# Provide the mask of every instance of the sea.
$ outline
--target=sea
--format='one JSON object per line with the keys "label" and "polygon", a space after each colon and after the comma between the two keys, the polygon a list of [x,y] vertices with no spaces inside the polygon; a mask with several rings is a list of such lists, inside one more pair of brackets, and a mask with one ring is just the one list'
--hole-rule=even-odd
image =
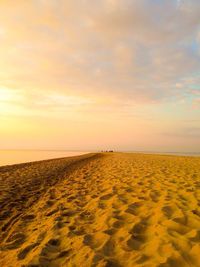
{"label": "sea", "polygon": [[200,152],[165,152],[149,151],[125,151],[128,153],[134,153],[149,154],[167,155],[181,156],[185,156],[200,157]]}
{"label": "sea", "polygon": [[58,158],[68,157],[86,154],[90,152],[77,151],[73,151],[45,150],[0,150],[0,166],[12,165],[15,164],[31,162],[36,161],[51,159]]}

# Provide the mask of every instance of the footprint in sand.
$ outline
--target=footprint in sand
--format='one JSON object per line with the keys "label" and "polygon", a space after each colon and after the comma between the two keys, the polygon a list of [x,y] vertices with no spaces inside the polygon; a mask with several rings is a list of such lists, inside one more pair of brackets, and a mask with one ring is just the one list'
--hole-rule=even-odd
{"label": "footprint in sand", "polygon": [[195,230],[195,235],[189,239],[191,240],[191,241],[196,243],[200,243],[200,230]]}
{"label": "footprint in sand", "polygon": [[93,263],[92,263],[91,267],[101,266],[108,267],[122,267],[116,260],[112,259],[104,258],[104,256],[100,254],[96,254],[93,259]]}
{"label": "footprint in sand", "polygon": [[116,242],[110,238],[105,244],[102,248],[102,253],[106,256],[111,256],[113,257],[115,253],[117,246]]}
{"label": "footprint in sand", "polygon": [[34,220],[36,216],[33,214],[29,214],[24,216],[23,215],[22,220],[26,221],[30,221]]}
{"label": "footprint in sand", "polygon": [[115,228],[111,228],[106,230],[103,232],[111,236],[115,234],[117,231],[117,229]]}
{"label": "footprint in sand", "polygon": [[57,221],[54,226],[53,229],[58,230],[66,226],[66,222],[58,221]]}
{"label": "footprint in sand", "polygon": [[17,256],[18,260],[22,260],[25,259],[25,258],[29,252],[33,250],[33,249],[39,245],[40,244],[36,242],[36,243],[31,244],[29,245],[19,252]]}
{"label": "footprint in sand", "polygon": [[150,259],[150,257],[146,255],[142,255],[137,261],[136,259],[136,263],[141,264],[143,264]]}
{"label": "footprint in sand", "polygon": [[86,235],[85,235],[83,240],[83,244],[92,248],[95,248],[99,246],[97,242],[96,243],[93,237],[93,236],[94,235],[88,234]]}
{"label": "footprint in sand", "polygon": [[44,209],[46,209],[53,206],[55,203],[55,201],[53,200],[49,200],[51,199],[47,200],[45,204],[44,205]]}
{"label": "footprint in sand", "polygon": [[107,208],[106,204],[102,202],[99,202],[98,204],[98,208],[103,209],[103,210]]}
{"label": "footprint in sand", "polygon": [[128,248],[132,250],[137,250],[141,249],[141,248],[144,244],[146,242],[147,238],[145,234],[147,227],[148,226],[145,220],[143,220],[134,225],[130,232],[129,232],[131,235],[130,239],[127,242]]}
{"label": "footprint in sand", "polygon": [[185,263],[177,258],[169,257],[166,261],[165,263],[162,263],[157,266],[160,267],[171,267],[186,266],[191,266],[189,265],[185,265]]}
{"label": "footprint in sand", "polygon": [[110,193],[108,194],[106,194],[100,197],[100,200],[108,200],[114,196],[114,194]]}
{"label": "footprint in sand", "polygon": [[72,249],[67,249],[60,251],[60,240],[58,239],[50,239],[48,242],[42,250],[39,256],[39,264],[29,263],[26,267],[46,267],[50,267],[59,266],[54,262],[56,259],[60,259],[62,258],[66,259],[67,258],[71,255]]}
{"label": "footprint in sand", "polygon": [[95,219],[95,215],[90,212],[86,211],[82,211],[84,212],[80,213],[79,217],[80,219],[81,220],[92,223]]}
{"label": "footprint in sand", "polygon": [[114,227],[112,228],[118,228],[116,229],[121,228],[123,227],[125,223],[123,221],[119,220],[118,220],[114,222],[112,226]]}
{"label": "footprint in sand", "polygon": [[13,225],[14,225],[14,224],[18,219],[21,214],[22,213],[19,213],[11,217],[8,221],[9,222],[7,222],[3,225],[1,229],[3,232],[7,230],[7,229]]}
{"label": "footprint in sand", "polygon": [[184,225],[184,226],[187,225],[188,219],[188,217],[183,215],[184,216],[173,218],[173,220],[174,222]]}
{"label": "footprint in sand", "polygon": [[167,205],[163,207],[162,210],[164,214],[167,218],[171,218],[174,213],[174,208],[168,205]]}
{"label": "footprint in sand", "polygon": [[74,210],[65,210],[67,211],[63,211],[61,214],[61,216],[65,217],[69,217],[73,216],[78,212]]}
{"label": "footprint in sand", "polygon": [[80,236],[85,234],[85,228],[83,226],[71,225],[67,228],[69,228],[69,232],[68,235],[69,237],[73,237],[75,235]]}
{"label": "footprint in sand", "polygon": [[126,210],[124,211],[126,212],[136,216],[139,215],[140,211],[140,209],[143,205],[143,201],[139,202],[137,202],[130,204]]}
{"label": "footprint in sand", "polygon": [[50,239],[42,249],[40,253],[40,257],[41,259],[45,257],[46,257],[50,260],[56,256],[60,251],[59,244],[60,246],[60,240],[56,238],[51,238],[53,239]]}
{"label": "footprint in sand", "polygon": [[15,233],[10,236],[7,240],[6,243],[9,243],[5,245],[4,249],[8,249],[10,250],[19,248],[26,240],[26,235],[22,233],[18,232],[19,233]]}
{"label": "footprint in sand", "polygon": [[99,232],[100,233],[92,234],[86,234],[83,238],[83,244],[88,246],[92,249],[97,249],[101,247],[106,243],[109,238],[105,233]]}
{"label": "footprint in sand", "polygon": [[46,213],[46,216],[49,217],[53,215],[54,214],[60,210],[57,208],[50,211],[51,212]]}
{"label": "footprint in sand", "polygon": [[181,222],[181,224],[174,221],[175,220],[170,220],[167,224],[167,232],[171,235],[175,237],[178,235],[176,234],[183,235],[184,235],[191,231],[191,229],[183,224]]}
{"label": "footprint in sand", "polygon": [[[70,219],[67,217],[61,216],[57,216],[59,217],[56,217],[54,221],[55,223],[54,227],[57,228],[58,225],[58,228],[61,228],[70,223]],[[62,226],[62,227],[59,226],[63,225]]]}
{"label": "footprint in sand", "polygon": [[124,190],[128,193],[130,193],[134,192],[133,188],[131,187],[129,187]]}
{"label": "footprint in sand", "polygon": [[160,193],[158,191],[154,190],[153,189],[150,193],[150,196],[153,202],[158,202],[160,197]]}

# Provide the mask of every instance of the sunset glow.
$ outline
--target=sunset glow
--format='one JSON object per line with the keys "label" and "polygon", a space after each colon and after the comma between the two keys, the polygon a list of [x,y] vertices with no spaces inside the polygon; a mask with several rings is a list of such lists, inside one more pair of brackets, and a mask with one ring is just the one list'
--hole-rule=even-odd
{"label": "sunset glow", "polygon": [[0,267],[9,267],[175,267],[200,266],[200,83],[200,0],[0,0],[0,204]]}
{"label": "sunset glow", "polygon": [[75,1],[36,0],[32,1],[22,0],[1,0],[0,5],[0,121],[0,149],[60,149],[97,150],[102,149],[160,151],[184,151],[199,152],[200,148],[200,2],[195,0],[178,1],[172,0],[155,1],[151,0],[133,1],[125,0]]}

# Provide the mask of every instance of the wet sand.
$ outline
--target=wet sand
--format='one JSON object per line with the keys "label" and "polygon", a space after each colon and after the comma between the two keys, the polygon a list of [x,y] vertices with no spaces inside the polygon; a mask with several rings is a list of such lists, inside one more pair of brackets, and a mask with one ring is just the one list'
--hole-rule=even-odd
{"label": "wet sand", "polygon": [[80,267],[95,266],[101,267],[138,266],[157,266],[161,267],[176,266],[200,266],[200,158],[162,155],[128,154],[122,153],[99,153],[67,158],[15,165],[0,168],[0,266],[11,267],[20,266],[33,267],[76,266]]}

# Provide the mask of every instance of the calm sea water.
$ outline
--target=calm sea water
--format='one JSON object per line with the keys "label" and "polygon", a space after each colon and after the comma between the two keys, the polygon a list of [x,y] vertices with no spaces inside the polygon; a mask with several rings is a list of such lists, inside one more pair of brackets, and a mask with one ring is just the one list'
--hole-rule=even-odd
{"label": "calm sea water", "polygon": [[42,160],[58,158],[67,157],[85,154],[90,152],[86,152],[76,151],[77,152],[71,151],[48,151],[42,150],[38,151],[34,150],[0,150],[0,166],[10,165],[15,164],[29,162]]}
{"label": "calm sea water", "polygon": [[183,156],[187,156],[200,157],[200,152],[164,152],[148,151],[126,151],[129,153],[135,153],[148,154],[152,154],[167,155]]}

